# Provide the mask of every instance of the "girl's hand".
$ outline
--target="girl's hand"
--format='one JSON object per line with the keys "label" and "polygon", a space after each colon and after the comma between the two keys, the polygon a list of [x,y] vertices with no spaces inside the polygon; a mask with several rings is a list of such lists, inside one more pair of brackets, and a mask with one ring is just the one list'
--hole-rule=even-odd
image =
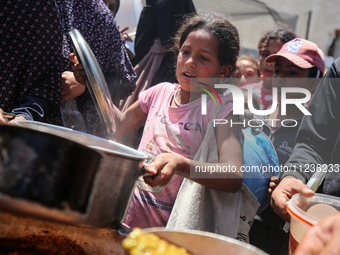
{"label": "girl's hand", "polygon": [[69,59],[74,65],[73,71],[76,81],[85,86],[86,86],[87,77],[86,73],[82,64],[80,64],[75,54],[74,53],[70,53],[69,55]]}
{"label": "girl's hand", "polygon": [[73,72],[65,71],[62,75],[62,102],[79,96],[85,92],[85,87],[76,81],[76,79]]}
{"label": "girl's hand", "polygon": [[153,163],[146,166],[145,167],[149,172],[153,172],[157,174],[154,176],[148,177],[144,177],[145,182],[151,186],[151,187],[160,186],[164,186],[169,183],[173,176],[178,170],[179,168],[184,166],[186,159],[183,157],[179,155],[171,153],[163,153],[159,155],[158,155]]}

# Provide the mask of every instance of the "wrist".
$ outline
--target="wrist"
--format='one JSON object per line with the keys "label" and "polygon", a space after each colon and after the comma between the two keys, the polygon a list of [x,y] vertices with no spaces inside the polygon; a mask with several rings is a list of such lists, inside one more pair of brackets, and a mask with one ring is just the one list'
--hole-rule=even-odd
{"label": "wrist", "polygon": [[174,170],[175,170],[174,173],[185,177],[190,176],[190,159],[189,159],[177,154],[172,154],[174,155],[176,164]]}

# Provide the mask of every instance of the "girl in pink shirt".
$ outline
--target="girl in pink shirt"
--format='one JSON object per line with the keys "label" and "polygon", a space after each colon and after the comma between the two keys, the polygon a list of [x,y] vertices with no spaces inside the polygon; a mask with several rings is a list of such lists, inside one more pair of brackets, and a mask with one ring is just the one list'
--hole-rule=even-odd
{"label": "girl in pink shirt", "polygon": [[[198,14],[186,20],[179,30],[175,39],[175,51],[178,55],[177,57],[176,76],[179,84],[161,83],[141,93],[138,100],[125,111],[121,113],[116,107],[115,122],[117,126],[116,138],[123,137],[138,128],[144,126],[143,136],[138,149],[146,154],[152,163],[145,167],[156,176],[139,180],[130,204],[124,224],[130,227],[148,227],[165,226],[169,217],[183,178],[188,178],[209,188],[229,192],[237,192],[242,184],[242,175],[239,171],[232,173],[218,173],[222,178],[206,179],[202,178],[194,179],[190,178],[190,168],[196,165],[202,166],[208,166],[213,163],[205,162],[196,162],[191,160],[202,143],[207,125],[216,107],[214,100],[208,97],[207,104],[207,115],[201,114],[201,89],[197,82],[197,78],[211,78],[210,88],[221,79],[229,77],[234,69],[239,51],[239,38],[237,29],[228,21],[225,15],[211,12]],[[240,141],[240,130],[238,125],[217,125],[215,129],[218,143],[219,161],[220,166],[234,166],[239,170],[242,165],[242,151]],[[237,117],[232,115],[232,103],[228,102],[223,108],[218,116],[219,119],[226,119],[230,123],[239,121]],[[79,82],[83,84],[87,78],[83,68],[75,59],[74,55],[70,55],[70,59],[75,63],[74,72]],[[163,190],[157,194],[143,190],[139,187],[146,183],[152,187],[159,186],[164,186]]]}

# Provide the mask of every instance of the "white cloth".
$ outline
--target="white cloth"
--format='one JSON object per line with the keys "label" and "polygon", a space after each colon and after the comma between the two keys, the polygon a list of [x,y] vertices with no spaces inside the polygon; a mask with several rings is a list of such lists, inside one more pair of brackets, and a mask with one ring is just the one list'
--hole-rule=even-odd
{"label": "white cloth", "polygon": [[[166,228],[174,230],[192,229],[211,232],[231,237],[244,241],[248,240],[248,234],[257,211],[259,207],[259,203],[253,194],[243,183],[239,191],[235,193],[224,192],[211,189],[205,187],[186,178],[182,184],[178,194]],[[212,121],[210,121],[202,144],[196,154],[194,160],[202,162],[210,162],[218,160],[218,151],[215,133]],[[214,119],[222,107],[218,107],[212,119]]]}

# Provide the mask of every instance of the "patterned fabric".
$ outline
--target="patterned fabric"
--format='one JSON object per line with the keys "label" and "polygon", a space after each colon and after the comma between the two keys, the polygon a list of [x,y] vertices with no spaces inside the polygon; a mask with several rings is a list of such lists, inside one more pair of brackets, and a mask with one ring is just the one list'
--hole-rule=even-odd
{"label": "patterned fabric", "polygon": [[[60,12],[63,32],[63,71],[72,70],[73,65],[68,59],[69,53],[74,52],[68,33],[73,29],[78,29],[88,43],[96,58],[104,74],[114,104],[118,106],[120,100],[128,97],[135,88],[136,84],[136,75],[127,53],[122,42],[120,33],[116,25],[113,15],[102,0],[56,0]],[[63,117],[65,126],[77,129],[102,137],[107,137],[107,131],[101,121],[91,97],[87,89],[85,93],[75,99],[76,107],[73,99],[66,101],[62,106]],[[80,113],[86,130],[80,129],[79,119],[76,115]]]}
{"label": "patterned fabric", "polygon": [[119,76],[124,78],[131,82],[132,89],[134,89],[134,84],[136,80],[136,76],[128,56],[121,39],[120,33],[117,27],[113,16],[111,12],[106,6],[102,0],[56,0],[61,16],[62,21],[63,39],[63,48],[64,64],[65,70],[72,70],[73,65],[68,59],[69,52],[74,52],[72,46],[68,33],[70,31],[75,28],[79,30],[86,40],[95,55],[104,74],[104,75]]}
{"label": "patterned fabric", "polygon": [[58,12],[54,1],[45,0],[41,1],[37,0],[2,0],[0,6],[0,74],[0,106],[5,111],[10,112],[14,109],[16,113],[25,112],[36,120],[44,121],[55,124],[61,124],[59,105],[61,97],[61,42],[62,36]]}

